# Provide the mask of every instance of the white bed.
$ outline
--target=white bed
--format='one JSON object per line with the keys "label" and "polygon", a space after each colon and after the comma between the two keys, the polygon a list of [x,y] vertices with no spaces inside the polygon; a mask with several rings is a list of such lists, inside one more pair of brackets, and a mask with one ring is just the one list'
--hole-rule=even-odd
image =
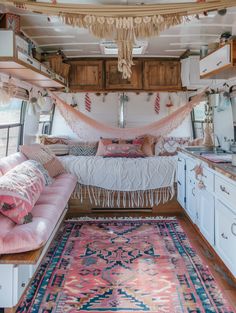
{"label": "white bed", "polygon": [[67,171],[78,177],[78,184],[73,196],[83,202],[86,192],[92,205],[99,205],[105,207],[117,206],[130,207],[140,207],[148,204],[150,206],[157,205],[161,202],[165,203],[173,197],[175,192],[174,186],[177,163],[176,156],[163,157],[158,156],[142,158],[105,158],[98,156],[75,156],[70,155],[59,158]]}

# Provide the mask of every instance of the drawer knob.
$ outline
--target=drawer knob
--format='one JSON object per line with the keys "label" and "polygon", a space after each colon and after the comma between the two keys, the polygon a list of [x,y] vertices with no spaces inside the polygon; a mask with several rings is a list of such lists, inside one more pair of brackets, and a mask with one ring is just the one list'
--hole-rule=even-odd
{"label": "drawer knob", "polygon": [[236,227],[236,223],[232,223],[231,228],[231,233],[235,236],[236,236],[236,232],[234,231],[234,227]]}
{"label": "drawer knob", "polygon": [[182,159],[178,158],[178,162],[182,162]]}
{"label": "drawer knob", "polygon": [[28,57],[27,60],[32,66],[33,62],[34,61],[31,61]]}
{"label": "drawer knob", "polygon": [[226,188],[224,186],[220,185],[220,187],[221,191],[229,195],[231,194],[226,190]]}
{"label": "drawer knob", "polygon": [[222,238],[223,238],[227,240],[229,238],[223,233],[221,234]]}

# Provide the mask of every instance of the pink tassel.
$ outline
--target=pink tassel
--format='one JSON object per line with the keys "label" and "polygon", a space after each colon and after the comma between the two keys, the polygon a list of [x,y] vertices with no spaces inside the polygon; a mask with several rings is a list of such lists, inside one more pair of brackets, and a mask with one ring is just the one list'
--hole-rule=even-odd
{"label": "pink tassel", "polygon": [[91,100],[88,93],[86,93],[85,96],[85,110],[89,112],[91,112]]}

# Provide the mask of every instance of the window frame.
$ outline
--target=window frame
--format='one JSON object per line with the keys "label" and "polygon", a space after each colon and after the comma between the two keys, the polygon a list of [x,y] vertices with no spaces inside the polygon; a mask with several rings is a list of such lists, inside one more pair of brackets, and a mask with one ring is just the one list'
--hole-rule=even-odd
{"label": "window frame", "polygon": [[24,128],[25,114],[27,105],[27,101],[22,100],[21,104],[20,113],[20,119],[19,123],[15,123],[3,124],[0,125],[0,130],[5,129],[7,129],[7,134],[5,150],[5,156],[8,156],[9,149],[10,133],[10,129],[12,128],[19,127],[18,139],[16,152],[20,151],[19,150],[19,147],[22,143],[23,145],[23,136]]}

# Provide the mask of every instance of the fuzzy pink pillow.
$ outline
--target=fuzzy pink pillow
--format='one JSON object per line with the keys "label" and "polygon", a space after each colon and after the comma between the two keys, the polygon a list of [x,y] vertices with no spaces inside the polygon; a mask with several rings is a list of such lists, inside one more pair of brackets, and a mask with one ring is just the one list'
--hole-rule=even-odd
{"label": "fuzzy pink pillow", "polygon": [[13,221],[18,224],[22,224],[26,222],[30,222],[32,217],[30,213],[34,205],[38,199],[45,185],[45,181],[44,176],[42,173],[33,162],[29,160],[20,164],[9,171],[4,175],[0,177],[0,213],[1,213],[9,218]]}

